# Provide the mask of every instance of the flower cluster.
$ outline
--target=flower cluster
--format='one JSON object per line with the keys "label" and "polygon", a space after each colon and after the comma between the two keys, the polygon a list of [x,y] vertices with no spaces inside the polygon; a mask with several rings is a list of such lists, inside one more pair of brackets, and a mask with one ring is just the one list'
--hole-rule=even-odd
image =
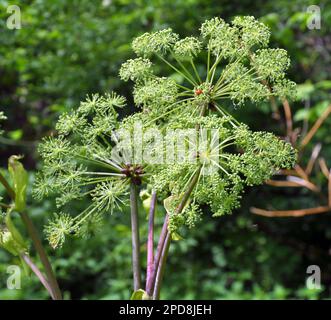
{"label": "flower cluster", "polygon": [[137,55],[145,56],[149,56],[153,54],[165,54],[174,44],[178,39],[178,35],[174,34],[170,28],[153,33],[146,33],[141,36],[133,40],[132,47]]}
{"label": "flower cluster", "polygon": [[200,52],[202,48],[202,44],[197,38],[191,37],[187,37],[185,38],[180,40],[175,43],[173,50],[175,55],[180,59],[191,59],[197,56]]}
{"label": "flower cluster", "polygon": [[[188,37],[181,39],[169,29],[144,34],[133,41],[132,46],[138,57],[127,61],[122,65],[119,74],[121,79],[134,81],[133,97],[136,105],[142,109],[120,121],[116,109],[124,107],[125,99],[115,94],[90,97],[75,110],[61,116],[56,126],[58,136],[45,138],[39,149],[45,165],[35,181],[35,198],[58,194],[57,204],[64,213],[67,202],[89,197],[91,204],[75,217],[62,213],[57,214],[46,229],[46,234],[53,247],[61,246],[67,235],[83,235],[97,229],[103,213],[120,209],[125,205],[130,184],[156,190],[159,199],[164,201],[169,217],[169,229],[174,238],[181,226],[193,227],[201,218],[203,212],[208,211],[217,216],[229,213],[239,206],[244,187],[263,183],[281,168],[292,168],[296,159],[296,154],[291,145],[266,132],[253,132],[234,118],[227,106],[249,102],[259,102],[274,96],[282,99],[293,95],[295,84],[286,78],[285,73],[289,66],[289,60],[284,50],[267,48],[270,32],[267,27],[252,17],[237,17],[229,24],[217,17],[202,23],[200,37]],[[142,149],[142,154],[148,154],[153,161],[131,159],[135,149]],[[157,75],[153,69],[160,70],[157,63],[161,63],[171,71],[171,76]],[[169,147],[178,156],[170,157],[170,161],[154,161],[169,158]],[[205,67],[196,66],[196,59],[207,61]],[[126,132],[129,139],[121,139],[121,132]],[[137,122],[143,127],[137,136]]]}
{"label": "flower cluster", "polygon": [[[174,120],[167,123],[167,127],[174,127],[178,129],[186,129],[198,126],[202,128],[213,129],[208,142],[207,147],[203,146],[203,151],[198,154],[197,161],[188,161],[184,163],[167,164],[154,167],[150,183],[160,196],[166,197],[170,195],[176,199],[180,199],[183,191],[187,189],[189,182],[195,174],[199,174],[196,185],[192,192],[190,203],[184,210],[179,218],[174,209],[178,204],[175,200],[173,210],[170,214],[170,225],[173,232],[182,224],[193,226],[192,221],[198,221],[201,214],[200,207],[208,205],[214,216],[218,216],[228,213],[239,206],[242,193],[245,185],[251,186],[261,184],[281,168],[291,168],[295,165],[296,153],[291,145],[279,139],[271,133],[263,132],[253,132],[245,125],[231,125],[230,117],[218,117],[214,114],[202,117],[193,117],[183,118],[180,123]],[[196,220],[192,219],[196,211]],[[217,142],[215,137],[219,138]]]}
{"label": "flower cluster", "polygon": [[[274,97],[281,99],[295,97],[295,83],[286,78],[286,72],[290,65],[290,61],[285,50],[268,48],[270,29],[253,17],[235,17],[230,24],[218,17],[205,21],[200,28],[201,34],[200,38],[191,36],[181,39],[169,29],[152,33],[146,33],[134,40],[132,46],[139,59],[143,59],[146,66],[146,72],[141,72],[140,68],[130,70],[130,77],[121,77],[125,80],[134,79],[134,102],[142,109],[148,125],[155,124],[159,127],[182,129],[197,128],[216,128],[220,142],[195,155],[199,161],[193,162],[158,165],[151,167],[150,183],[161,197],[172,197],[172,210],[167,210],[170,217],[169,229],[174,232],[181,225],[193,226],[200,218],[202,205],[208,205],[214,216],[229,213],[240,205],[240,199],[245,185],[261,184],[281,168],[290,168],[295,164],[296,154],[289,144],[266,132],[251,132],[247,126],[240,124],[231,114],[228,105],[244,105],[248,102],[256,103]],[[175,209],[192,179],[197,173],[199,177],[188,203],[180,215],[176,214]],[[171,72],[171,77],[156,74],[158,62],[164,64]],[[212,166],[218,169],[212,174],[205,174],[207,167]],[[126,61],[121,68],[120,75],[127,73],[128,65]],[[206,61],[206,68],[197,67],[196,60],[200,65],[202,60]],[[159,153],[166,152],[160,147]]]}
{"label": "flower cluster", "polygon": [[151,70],[152,64],[150,60],[142,58],[137,58],[135,59],[131,59],[126,62],[123,64],[119,75],[122,80],[126,81],[130,80],[135,81],[139,81],[139,80],[148,78],[151,74]]}
{"label": "flower cluster", "polygon": [[[33,195],[37,199],[41,199],[46,196],[56,196],[56,203],[62,212],[57,213],[46,228],[46,235],[53,248],[61,246],[68,235],[88,235],[89,231],[94,231],[98,226],[102,213],[112,213],[114,209],[122,207],[125,202],[130,176],[125,170],[123,162],[116,162],[111,155],[113,147],[112,132],[118,128],[118,114],[116,108],[122,108],[125,104],[125,98],[113,93],[102,96],[96,95],[89,97],[74,111],[61,115],[56,126],[59,135],[52,137],[46,137],[39,146],[38,150],[43,160],[43,167],[36,177]],[[67,204],[73,201],[78,201],[83,197],[90,197],[91,204],[78,215],[74,217],[64,210],[69,208]]]}
{"label": "flower cluster", "polygon": [[149,80],[145,82],[143,86],[136,86],[133,93],[135,101],[135,103],[141,106],[146,110],[148,110],[150,106],[157,106],[159,110],[164,106],[170,103],[175,103],[177,95],[177,89],[176,82],[173,80],[165,77],[155,78]]}
{"label": "flower cluster", "polygon": [[[196,88],[203,86],[211,88],[209,95],[215,103],[220,103],[224,100],[230,100],[237,104],[243,105],[248,101],[257,102],[268,99],[272,96],[281,98],[295,98],[295,84],[285,78],[285,73],[290,64],[286,51],[282,49],[271,49],[267,47],[269,42],[270,32],[267,26],[258,21],[253,17],[236,17],[230,25],[220,18],[214,18],[203,23],[201,27],[201,38],[191,36],[181,39],[169,29],[150,33],[146,33],[134,40],[132,46],[138,58],[125,62],[120,71],[120,75],[123,80],[132,79],[135,83],[134,98],[137,105],[149,110],[159,105],[154,97],[158,96],[160,100],[170,98],[173,104],[175,97],[188,100],[195,100],[200,96],[196,94]],[[157,58],[178,74],[178,79],[184,80],[177,83],[177,90],[170,91],[170,85],[168,86],[163,76],[157,77],[152,70],[152,63],[150,59]],[[206,68],[198,72],[195,61],[206,59]]]}
{"label": "flower cluster", "polygon": [[272,49],[263,49],[257,50],[253,57],[253,64],[259,75],[268,80],[272,81],[276,81],[285,77],[285,71],[289,68],[290,64],[290,60],[287,55],[287,52],[283,49]]}

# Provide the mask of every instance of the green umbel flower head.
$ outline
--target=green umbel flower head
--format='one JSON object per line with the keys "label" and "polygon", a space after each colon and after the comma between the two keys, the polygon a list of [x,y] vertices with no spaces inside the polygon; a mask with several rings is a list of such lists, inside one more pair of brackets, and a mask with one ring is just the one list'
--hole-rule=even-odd
{"label": "green umbel flower head", "polygon": [[[101,220],[102,214],[121,209],[125,204],[130,183],[157,191],[158,199],[164,201],[169,218],[169,229],[174,237],[181,226],[192,227],[201,220],[204,212],[217,216],[232,212],[240,203],[244,187],[261,184],[281,168],[290,168],[295,164],[296,154],[291,145],[266,132],[253,132],[232,115],[232,104],[258,103],[271,97],[284,98],[293,96],[295,84],[286,78],[289,60],[284,50],[267,48],[270,32],[267,27],[252,17],[238,17],[229,24],[219,18],[214,18],[202,24],[200,37],[191,36],[181,39],[169,29],[144,34],[133,41],[132,47],[138,57],[125,62],[119,72],[121,79],[134,81],[133,94],[135,103],[140,110],[120,121],[116,109],[124,107],[125,99],[113,93],[105,96],[92,95],[75,110],[61,116],[56,126],[58,136],[45,138],[39,149],[45,165],[36,180],[34,193],[36,198],[57,194],[57,206],[64,212],[68,203],[86,197],[90,198],[90,205],[77,215],[58,213],[47,228],[47,235],[53,247],[61,246],[66,237],[73,234],[85,236],[88,230],[96,230]],[[157,74],[157,70],[169,70],[167,74]]]}
{"label": "green umbel flower head", "polygon": [[[247,102],[260,102],[273,96],[281,98],[293,98],[295,91],[295,84],[285,78],[290,61],[285,50],[268,48],[270,33],[269,28],[251,16],[246,17],[237,17],[229,24],[220,18],[214,18],[203,23],[201,27],[201,37],[197,38],[192,36],[181,39],[169,29],[145,34],[135,39],[132,45],[135,52],[139,58],[125,62],[120,71],[120,75],[123,80],[133,80],[135,84],[135,92],[134,97],[137,105],[150,110],[157,107],[156,99],[151,97],[159,96],[158,100],[165,99],[171,95],[170,103],[174,100],[171,94],[163,75],[157,76],[152,72],[152,62],[148,59],[159,60],[165,64],[177,74],[176,79],[183,79],[177,83],[178,90],[172,90],[173,95],[194,101],[201,93],[207,94],[204,90],[199,90],[203,86],[208,89],[210,100],[220,108],[223,100],[230,100],[235,104],[243,105]],[[206,67],[198,69],[195,62],[206,61]]]}
{"label": "green umbel flower head", "polygon": [[[243,105],[266,101],[272,97],[282,99],[295,97],[295,83],[286,78],[286,72],[289,67],[290,61],[285,50],[268,48],[270,29],[253,17],[235,17],[231,24],[218,17],[205,21],[200,28],[201,37],[192,36],[181,39],[169,29],[146,34],[135,39],[132,45],[135,53],[148,64],[148,72],[141,72],[139,68],[130,70],[132,77],[140,80],[134,80],[134,100],[137,106],[141,107],[147,127],[154,125],[166,131],[171,128],[175,130],[196,130],[198,135],[205,129],[214,129],[219,143],[213,143],[213,134],[209,133],[209,146],[202,151],[197,148],[186,161],[160,165],[154,165],[151,169],[150,184],[165,198],[171,196],[173,210],[167,210],[170,216],[170,228],[173,232],[178,226],[185,224],[191,227],[200,219],[202,205],[208,205],[215,217],[229,212],[238,207],[244,186],[261,184],[281,168],[290,168],[295,164],[296,154],[291,145],[266,132],[252,133],[248,127],[238,122],[232,115],[231,105]],[[174,149],[183,151],[191,144],[199,144],[190,139],[195,133],[178,138],[169,138],[157,152],[165,157],[167,152],[166,147],[172,144]],[[185,191],[195,175],[199,176],[184,210],[180,215],[174,213]],[[168,77],[155,71],[169,69]],[[124,63],[119,74],[125,73],[128,63]],[[216,168],[212,174],[206,174],[210,167]],[[157,64],[162,64],[166,68],[161,69]],[[200,65],[205,61],[205,66]]]}
{"label": "green umbel flower head", "polygon": [[[46,137],[39,146],[38,150],[43,160],[43,167],[36,177],[33,195],[37,199],[41,199],[47,196],[56,196],[56,206],[62,210],[57,213],[46,228],[46,235],[53,248],[59,247],[63,244],[66,237],[72,235],[87,235],[88,230],[93,230],[103,213],[112,213],[114,209],[119,209],[124,206],[130,180],[135,173],[135,179],[140,179],[141,172],[135,166],[122,161],[117,162],[112,155],[114,140],[110,137],[119,126],[118,115],[116,109],[124,107],[125,99],[114,93],[102,96],[96,95],[89,97],[74,111],[61,115],[56,126],[59,135],[52,137]],[[84,197],[89,197],[91,204],[75,217],[64,210],[71,208],[66,204],[81,200]]]}

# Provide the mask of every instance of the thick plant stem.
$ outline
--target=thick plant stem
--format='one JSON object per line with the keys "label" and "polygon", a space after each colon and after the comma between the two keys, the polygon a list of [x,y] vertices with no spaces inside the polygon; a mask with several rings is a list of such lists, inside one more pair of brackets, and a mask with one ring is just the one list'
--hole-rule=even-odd
{"label": "thick plant stem", "polygon": [[160,264],[160,268],[157,271],[155,282],[155,285],[153,295],[153,300],[159,300],[160,298],[160,291],[162,283],[164,273],[165,269],[166,261],[168,254],[171,240],[171,236],[169,232],[168,231],[165,239],[161,256]]}
{"label": "thick plant stem", "polygon": [[[168,230],[167,231],[168,220],[165,221],[166,226],[163,245],[162,242],[160,245],[162,249],[161,254],[157,268],[156,272],[156,276],[153,295],[153,299],[159,299],[161,286],[164,273],[164,270],[169,249],[170,248],[171,236]],[[193,176],[181,200],[181,201],[176,209],[176,214],[180,214],[183,210],[188,200],[198,181],[201,171],[201,165]],[[161,241],[161,236],[160,239]]]}
{"label": "thick plant stem", "polygon": [[168,220],[168,215],[166,215],[165,218],[161,232],[156,252],[154,259],[153,268],[150,276],[147,283],[146,287],[146,291],[149,296],[152,296],[154,289],[155,280],[157,275],[158,268],[163,249],[163,248],[168,231],[167,232]]}
{"label": "thick plant stem", "polygon": [[22,259],[30,268],[32,270],[48,292],[54,301],[56,298],[54,295],[53,291],[48,282],[42,273],[39,269],[34,263],[29,256],[24,253],[21,253],[20,255]]}
{"label": "thick plant stem", "polygon": [[147,292],[147,288],[150,281],[149,279],[151,278],[153,272],[154,256],[154,220],[156,205],[156,199],[157,201],[156,193],[154,190],[152,193],[150,208],[149,213],[148,230],[147,251],[147,262],[146,283],[146,291],[149,296],[151,292]]}
{"label": "thick plant stem", "polygon": [[134,287],[134,291],[140,290],[141,286],[141,281],[140,258],[140,250],[139,229],[138,214],[137,191],[137,186],[131,182],[130,187],[130,196],[131,218],[132,240],[132,263],[133,271]]}
{"label": "thick plant stem", "polygon": [[[27,229],[29,235],[40,258],[42,264],[45,270],[48,282],[51,288],[55,300],[62,300],[62,295],[51,265],[48,258],[46,253],[43,247],[37,231],[32,221],[28,215],[24,212],[19,212],[22,219]],[[15,192],[8,183],[0,172],[0,181],[5,188],[9,196],[15,201]]]}

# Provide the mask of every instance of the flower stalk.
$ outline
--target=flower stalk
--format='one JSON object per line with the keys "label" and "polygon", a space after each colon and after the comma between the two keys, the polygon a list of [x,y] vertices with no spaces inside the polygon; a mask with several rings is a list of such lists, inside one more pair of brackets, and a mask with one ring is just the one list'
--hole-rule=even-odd
{"label": "flower stalk", "polygon": [[134,287],[134,291],[140,290],[141,286],[141,276],[140,253],[140,248],[139,229],[138,214],[137,191],[137,186],[131,181],[130,188],[130,197],[131,219],[132,241],[132,265],[133,271]]}
{"label": "flower stalk", "polygon": [[152,296],[154,291],[154,287],[157,274],[160,261],[160,260],[162,256],[164,244],[168,233],[167,226],[168,228],[168,215],[166,215],[164,221],[163,226],[161,231],[157,248],[156,253],[154,259],[153,269],[152,269],[146,285],[146,291],[149,296]]}
{"label": "flower stalk", "polygon": [[54,295],[54,291],[49,284],[47,280],[39,269],[27,254],[23,253],[20,254],[20,255],[23,261],[27,264],[37,277],[51,296],[53,300],[56,300],[56,296]]}
{"label": "flower stalk", "polygon": [[155,285],[153,293],[153,300],[159,300],[160,298],[160,292],[164,274],[165,271],[166,261],[168,254],[170,246],[171,238],[171,236],[169,232],[167,232],[166,237],[164,242],[160,259],[160,263],[156,273]]}
{"label": "flower stalk", "polygon": [[152,276],[154,261],[154,221],[156,205],[157,196],[155,191],[152,192],[149,214],[148,229],[147,251],[147,263],[146,284],[146,291],[149,296],[151,295],[150,288],[147,292],[147,288],[149,284],[151,276]]}

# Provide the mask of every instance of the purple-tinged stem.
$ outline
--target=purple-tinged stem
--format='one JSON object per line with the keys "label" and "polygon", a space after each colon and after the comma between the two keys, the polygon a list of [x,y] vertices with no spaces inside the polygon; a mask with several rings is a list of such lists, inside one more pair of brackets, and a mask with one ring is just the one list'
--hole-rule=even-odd
{"label": "purple-tinged stem", "polygon": [[147,283],[146,287],[146,291],[149,296],[153,295],[155,281],[159,264],[162,253],[165,240],[168,232],[167,228],[168,224],[168,215],[166,215],[164,221],[163,226],[161,231],[157,248],[156,253],[154,259],[153,268],[150,276]]}
{"label": "purple-tinged stem", "polygon": [[156,276],[154,289],[153,296],[153,300],[159,300],[160,296],[160,291],[165,270],[166,261],[168,254],[171,240],[171,236],[168,230],[166,236],[164,243],[162,252],[159,265]]}
{"label": "purple-tinged stem", "polygon": [[[153,294],[153,299],[159,299],[162,280],[164,274],[164,270],[167,257],[170,246],[171,236],[167,229],[168,223],[168,218],[165,222],[166,227],[164,237],[161,254],[161,256],[157,265],[157,270],[154,271],[155,275],[155,282]],[[181,200],[181,201],[176,209],[176,214],[180,214],[183,210],[189,198],[197,183],[198,182],[202,167],[201,166],[193,176],[188,186],[188,188],[185,192]],[[161,241],[161,236],[160,239]],[[157,282],[156,280],[157,277]]]}
{"label": "purple-tinged stem", "polygon": [[54,295],[53,291],[48,282],[42,273],[39,269],[30,258],[27,254],[23,253],[20,254],[21,257],[24,261],[30,268],[35,274],[40,281],[46,289],[54,301],[56,298]]}
{"label": "purple-tinged stem", "polygon": [[157,201],[156,193],[154,190],[152,193],[150,208],[149,213],[148,230],[147,251],[147,265],[146,284],[146,288],[147,288],[149,281],[150,277],[152,276],[154,260],[154,221],[156,205],[156,199]]}
{"label": "purple-tinged stem", "polygon": [[134,287],[134,291],[141,289],[141,284],[140,249],[139,229],[138,214],[137,191],[137,186],[131,182],[130,187],[130,198],[131,218],[132,240],[132,263],[133,273]]}

